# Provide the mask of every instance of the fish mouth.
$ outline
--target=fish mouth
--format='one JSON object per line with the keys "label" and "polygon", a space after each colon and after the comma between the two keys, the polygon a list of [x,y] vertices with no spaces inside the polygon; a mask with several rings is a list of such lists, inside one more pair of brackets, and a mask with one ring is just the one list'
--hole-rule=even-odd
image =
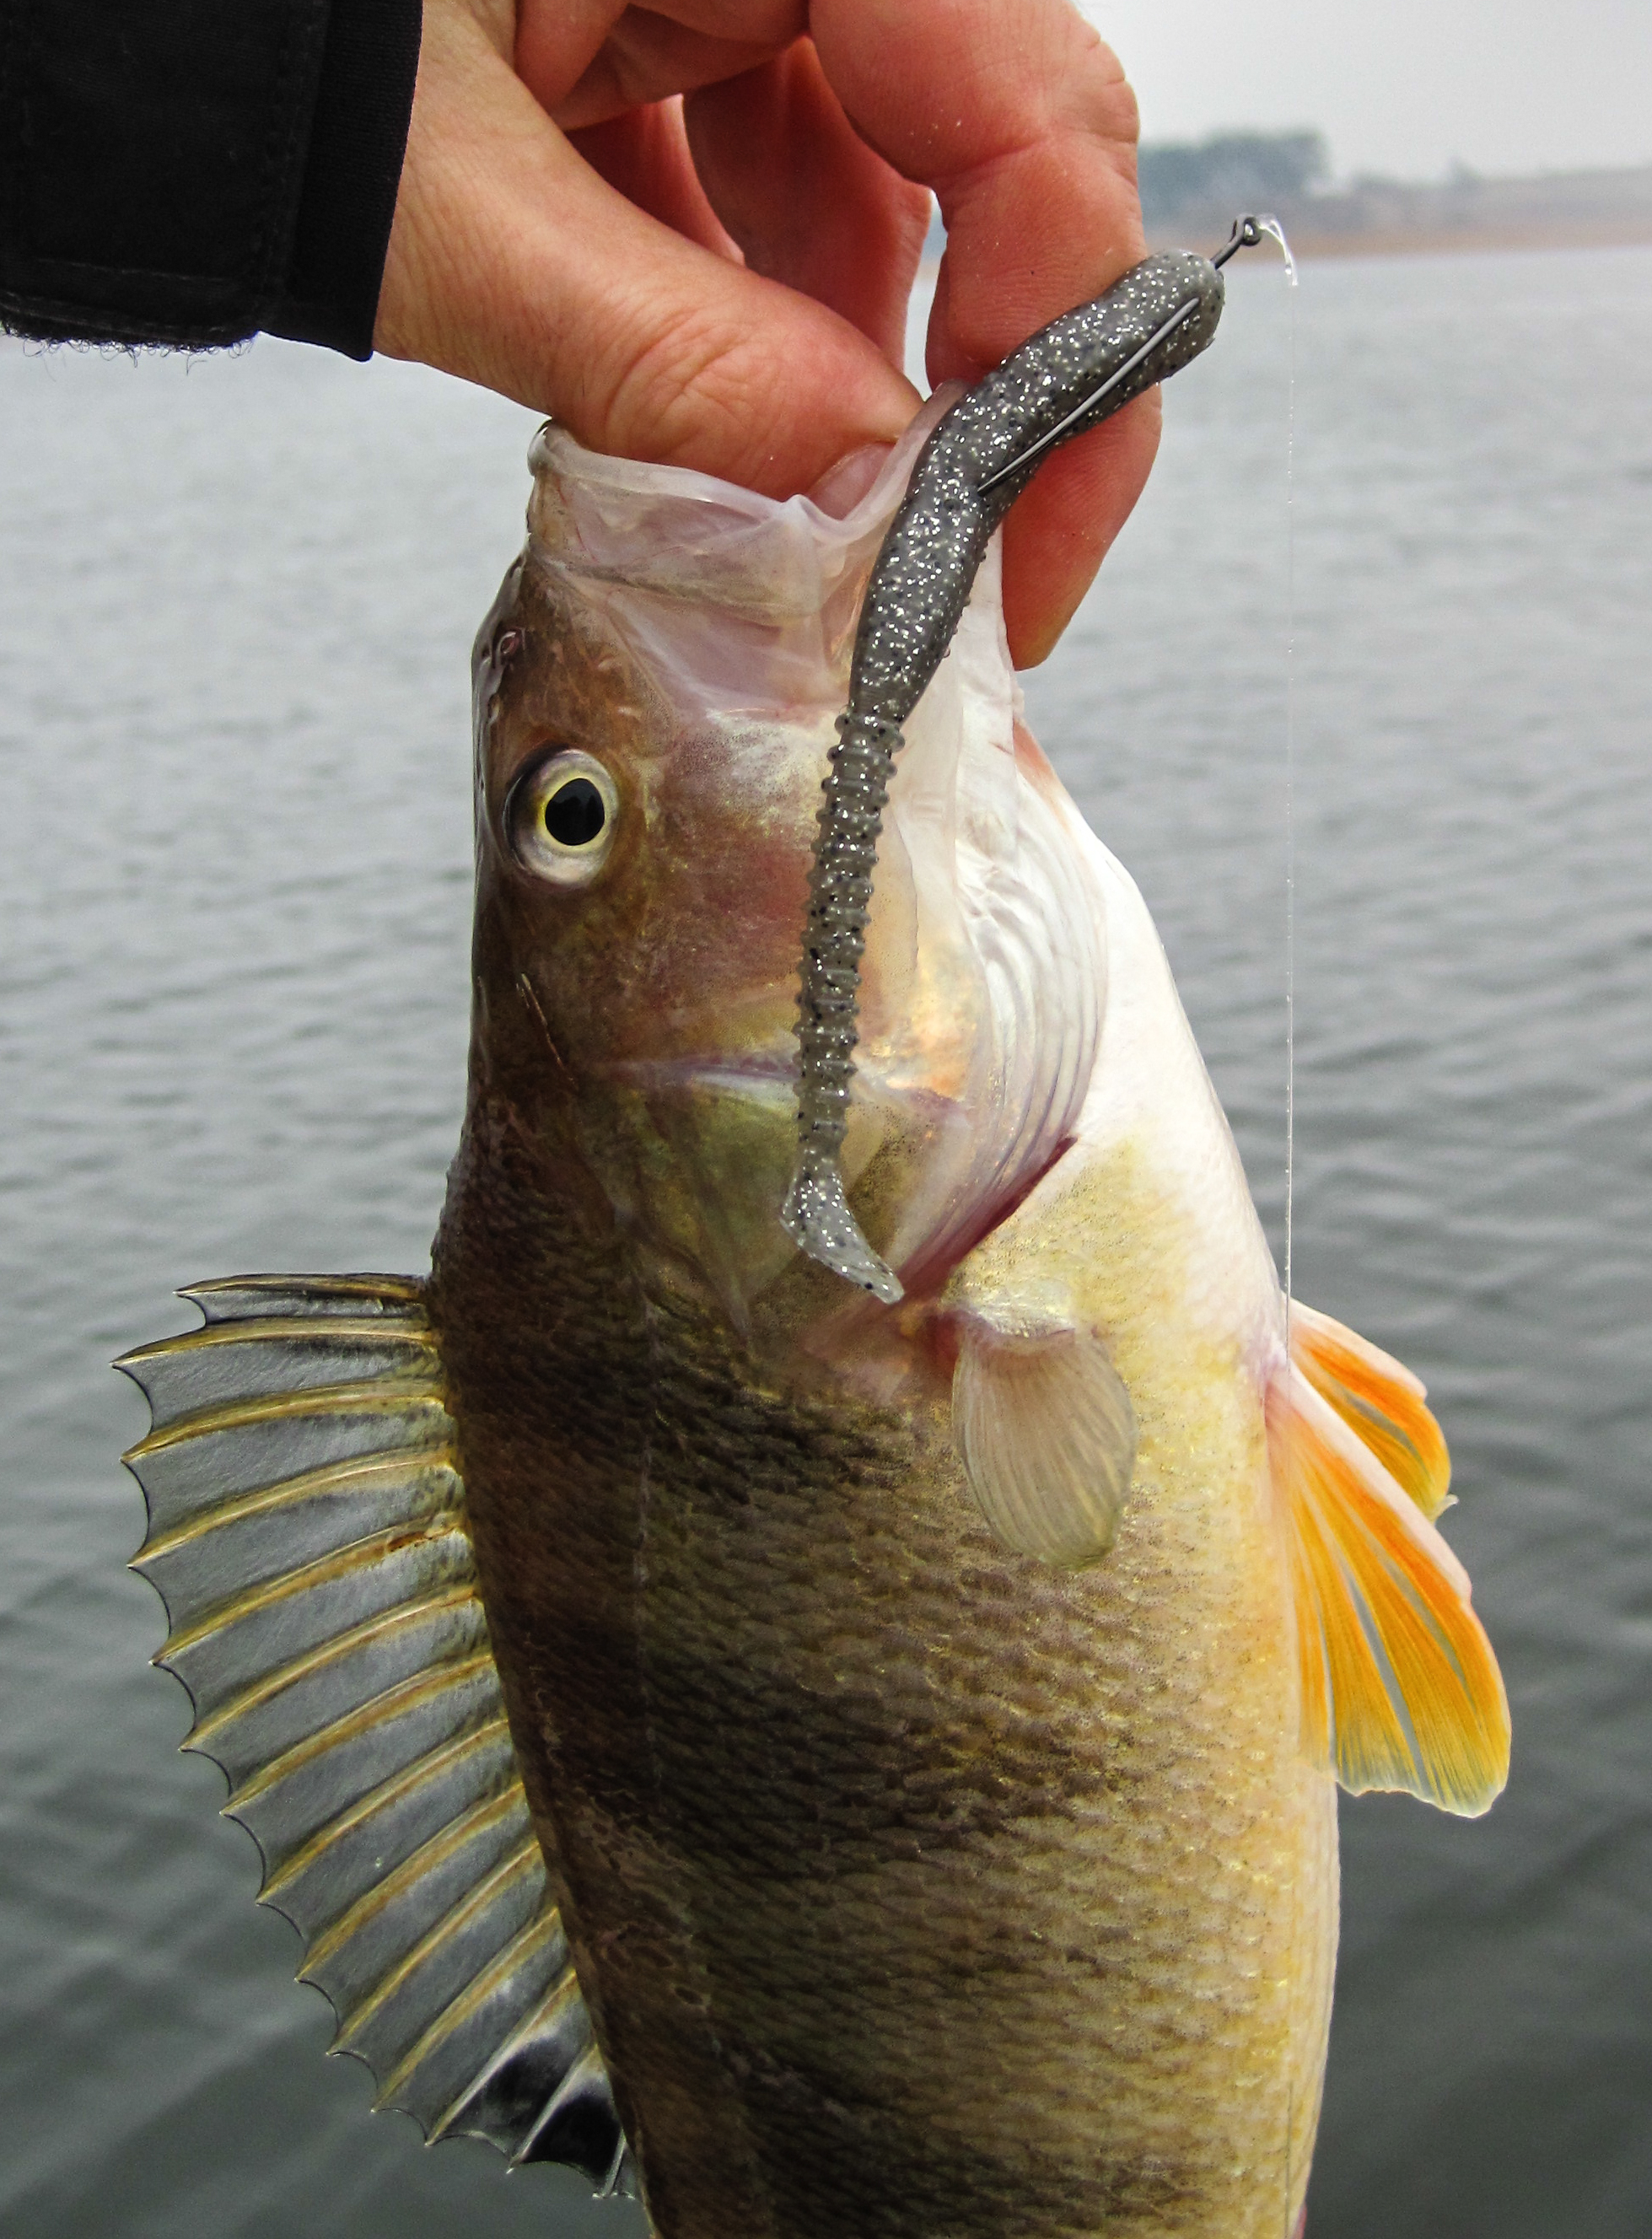
{"label": "fish mouth", "polygon": [[[940,398],[935,399],[840,517],[804,499],[776,502],[673,470],[594,459],[554,429],[537,442],[529,565],[576,581],[580,600],[600,609],[672,705],[735,743],[712,763],[746,847],[755,834],[800,907],[778,947],[780,909],[741,923],[739,954],[720,958],[714,993],[688,978],[660,989],[660,1009],[593,1069],[607,1094],[632,1106],[619,1128],[646,1141],[636,1188],[697,1207],[700,1226],[738,1230],[748,1294],[795,1250],[779,1220],[797,1148],[796,945],[830,714],[843,704],[845,667],[865,575]],[[888,794],[866,936],[842,1173],[869,1240],[909,1287],[930,1287],[1022,1199],[1074,1137],[1096,1065],[1105,993],[1105,912],[1083,825],[1025,728],[1002,619],[1000,544],[993,538],[945,659],[907,721]],[[738,744],[756,741],[748,770]]]}

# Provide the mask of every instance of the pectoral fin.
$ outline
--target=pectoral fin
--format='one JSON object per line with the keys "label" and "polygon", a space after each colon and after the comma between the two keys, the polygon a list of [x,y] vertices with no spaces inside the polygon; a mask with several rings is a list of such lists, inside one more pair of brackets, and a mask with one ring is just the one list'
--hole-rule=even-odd
{"label": "pectoral fin", "polygon": [[1131,1399],[1100,1339],[1085,1329],[1059,1327],[1019,1332],[965,1316],[952,1391],[952,1427],[971,1493],[992,1532],[1005,1546],[1060,1567],[1077,1568],[1100,1559],[1111,1545],[1133,1470],[1137,1428]]}
{"label": "pectoral fin", "polygon": [[[1445,1448],[1414,1378],[1335,1324],[1294,1306],[1291,1358],[1268,1390],[1267,1422],[1272,1477],[1284,1529],[1296,1618],[1304,1749],[1351,1792],[1401,1789],[1464,1817],[1483,1813],[1507,1782],[1510,1741],[1508,1704],[1495,1656],[1472,1606],[1468,1576],[1429,1518],[1444,1498]],[[1384,1465],[1393,1457],[1407,1472],[1401,1480]]]}
{"label": "pectoral fin", "polygon": [[154,1428],[125,1458],[144,1488],[150,1531],[135,1565],[160,1590],[170,1626],[159,1661],[184,1681],[197,1715],[185,1746],[214,1757],[231,1783],[227,1810],[254,1834],[265,1860],[262,1901],[285,1913],[306,1939],[302,1977],[324,1990],[340,2017],[335,2050],[357,2054],[375,2073],[381,2103],[414,2114],[429,2136],[480,2135],[516,2160],[563,2160],[612,2189],[623,2179],[624,2142],[518,1772],[476,1578],[438,1357],[417,1284],[388,1278],[251,1278],[191,1290],[208,1325],[129,1355],[118,1364],[149,1399]]}

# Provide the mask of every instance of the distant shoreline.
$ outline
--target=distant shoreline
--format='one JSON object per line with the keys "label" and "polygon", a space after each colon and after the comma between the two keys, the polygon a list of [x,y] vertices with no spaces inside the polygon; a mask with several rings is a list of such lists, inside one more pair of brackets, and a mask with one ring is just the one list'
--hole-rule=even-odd
{"label": "distant shoreline", "polygon": [[[1595,227],[1568,224],[1496,227],[1376,227],[1360,232],[1320,231],[1308,226],[1284,224],[1293,256],[1301,260],[1436,254],[1576,249],[1652,245],[1652,220],[1636,226],[1605,224]],[[1204,244],[1204,232],[1198,226],[1176,228],[1161,224],[1150,229],[1150,246],[1156,249]]]}
{"label": "distant shoreline", "polygon": [[1643,168],[1489,180],[1466,174],[1434,185],[1364,178],[1337,190],[1231,203],[1226,192],[1218,204],[1210,186],[1196,198],[1149,209],[1148,233],[1155,247],[1222,240],[1237,208],[1275,209],[1296,255],[1306,258],[1438,253],[1638,246],[1652,243],[1652,166]]}

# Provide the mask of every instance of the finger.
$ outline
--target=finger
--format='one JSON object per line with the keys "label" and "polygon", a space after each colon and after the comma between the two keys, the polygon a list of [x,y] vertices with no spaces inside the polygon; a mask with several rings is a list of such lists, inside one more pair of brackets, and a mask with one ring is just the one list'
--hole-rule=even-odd
{"label": "finger", "polygon": [[740,262],[741,249],[720,221],[698,175],[685,129],[681,99],[658,102],[568,135],[574,147],[604,182],[631,203],[688,240],[729,261]]}
{"label": "finger", "polygon": [[[814,0],[810,24],[828,78],[858,130],[903,174],[935,189],[949,234],[928,341],[931,379],[977,377],[1051,319],[1100,293],[1144,253],[1134,173],[1136,103],[1114,56],[1067,0]],[[1005,612],[1012,654],[1022,666],[1043,659],[1054,643],[1142,489],[1158,444],[1157,403],[1144,398],[1052,459],[1011,513],[1005,527]]]}
{"label": "finger", "polygon": [[783,50],[801,34],[806,24],[806,0],[668,0],[660,8],[620,7],[612,0],[533,0],[521,10],[515,50],[517,70],[560,125],[570,130],[741,72]]}
{"label": "finger", "polygon": [[867,339],[838,314],[670,231],[595,176],[477,24],[461,10],[427,6],[417,90],[380,306],[376,345],[392,355],[421,358],[553,414],[593,448],[684,464],[779,495],[808,488],[849,450],[898,435],[916,407],[915,393]]}
{"label": "finger", "polygon": [[897,369],[904,363],[907,303],[928,224],[932,200],[926,189],[907,183],[855,132],[826,81],[812,43],[805,38],[762,67],[690,96],[685,105],[688,143],[710,203],[743,252],[747,266],[828,306],[861,330]]}

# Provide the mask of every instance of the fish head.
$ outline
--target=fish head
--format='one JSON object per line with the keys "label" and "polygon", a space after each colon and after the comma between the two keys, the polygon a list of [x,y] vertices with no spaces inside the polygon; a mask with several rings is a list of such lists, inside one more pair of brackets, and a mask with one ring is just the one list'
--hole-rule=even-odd
{"label": "fish head", "polygon": [[[553,426],[535,439],[528,541],[478,637],[475,656],[478,879],[473,1073],[479,1089],[503,1097],[570,1191],[593,1192],[673,1280],[693,1285],[745,1333],[766,1306],[789,1325],[842,1307],[842,1283],[801,1258],[778,1219],[795,1159],[798,969],[820,796],[872,563],[941,398],[893,451],[856,455],[811,496],[774,502],[688,471],[599,457]],[[843,1162],[853,1203],[910,1289],[938,1288],[958,1256],[1048,1166],[1077,1117],[1100,1022],[1101,960],[1073,812],[1023,726],[1003,634],[994,550],[939,674],[909,721],[885,821],[863,974],[857,1075]]]}

